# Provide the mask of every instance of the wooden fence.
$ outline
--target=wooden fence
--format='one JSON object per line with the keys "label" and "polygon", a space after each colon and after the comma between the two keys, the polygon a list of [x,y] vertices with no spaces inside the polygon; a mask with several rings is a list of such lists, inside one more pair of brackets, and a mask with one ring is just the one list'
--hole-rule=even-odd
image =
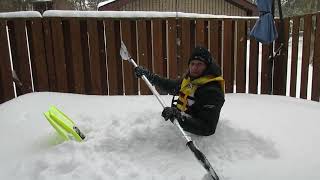
{"label": "wooden fence", "polygon": [[[245,93],[268,94],[268,58],[273,49],[279,47],[279,41],[274,42],[274,46],[261,45],[247,35],[254,24],[257,18],[248,19],[237,17],[177,17],[172,16],[164,17],[144,16],[132,17],[132,15],[115,17],[103,16],[106,12],[94,12],[100,16],[88,14],[64,15],[66,13],[52,13],[48,12],[42,17],[35,16],[21,17],[0,16],[0,103],[7,101],[17,96],[32,92],[46,91],[102,95],[124,95],[151,94],[146,85],[138,82],[134,75],[132,66],[127,62],[122,62],[119,53],[121,39],[126,44],[133,58],[140,64],[150,69],[157,74],[171,78],[176,78],[182,75],[187,67],[187,62],[191,52],[195,45],[201,45],[208,48],[222,68],[226,86],[226,93]],[[320,13],[296,17],[286,18],[284,24],[285,44],[281,56],[276,59],[274,66],[274,76],[273,93],[279,95],[289,95],[296,98],[297,89],[301,92],[297,97],[307,99],[308,91],[312,100],[319,101],[320,84]],[[303,40],[302,59],[298,59],[299,33],[303,29]],[[309,75],[309,62],[312,62],[312,80]],[[11,75],[14,69],[21,83]],[[291,53],[289,59],[288,46]],[[302,61],[301,66],[298,61]],[[301,80],[297,78],[301,76]]]}

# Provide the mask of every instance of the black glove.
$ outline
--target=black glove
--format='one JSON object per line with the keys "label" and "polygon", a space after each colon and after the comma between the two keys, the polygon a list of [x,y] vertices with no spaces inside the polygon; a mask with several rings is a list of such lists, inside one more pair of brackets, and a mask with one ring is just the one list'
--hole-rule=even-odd
{"label": "black glove", "polygon": [[175,118],[176,119],[179,121],[181,121],[183,116],[182,115],[180,111],[175,107],[165,107],[163,111],[162,112],[162,118],[163,116],[166,121],[167,121],[169,118],[171,122],[173,122]]}
{"label": "black glove", "polygon": [[153,74],[147,69],[141,66],[139,66],[134,69],[135,75],[137,78],[141,78],[142,75],[144,75],[148,78]]}

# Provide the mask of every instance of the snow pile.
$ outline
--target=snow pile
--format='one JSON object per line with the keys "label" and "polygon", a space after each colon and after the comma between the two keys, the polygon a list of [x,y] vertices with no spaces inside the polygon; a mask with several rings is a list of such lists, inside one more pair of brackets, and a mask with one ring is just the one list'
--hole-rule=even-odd
{"label": "snow pile", "polygon": [[[206,173],[187,148],[184,141],[179,132],[170,122],[164,122],[161,116],[161,106],[153,96],[96,96],[56,93],[31,93],[0,105],[0,139],[1,143],[0,158],[0,179],[13,180],[51,180],[59,179],[96,180],[105,179],[122,180],[126,179],[141,180],[193,180],[206,179]],[[269,180],[298,179],[318,180],[320,176],[316,171],[320,165],[320,141],[319,121],[320,103],[279,96],[236,94],[227,94],[220,121],[215,135],[208,137],[191,136],[192,138],[214,167],[221,179]],[[54,130],[42,115],[53,103],[75,121],[88,138],[82,143],[72,142],[62,142]],[[163,96],[166,102],[170,104],[171,96]]]}

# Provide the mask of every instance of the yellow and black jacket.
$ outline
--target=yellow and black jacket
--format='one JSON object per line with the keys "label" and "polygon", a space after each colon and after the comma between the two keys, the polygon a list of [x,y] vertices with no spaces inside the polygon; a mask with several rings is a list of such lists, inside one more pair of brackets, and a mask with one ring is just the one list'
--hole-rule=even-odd
{"label": "yellow and black jacket", "polygon": [[183,119],[178,121],[184,130],[198,135],[208,136],[214,134],[216,129],[220,114],[220,112],[225,100],[224,97],[224,81],[219,70],[214,69],[209,67],[207,71],[204,74],[204,75],[196,79],[191,79],[188,75],[183,79],[177,80],[173,80],[160,77],[154,74],[150,82],[154,85],[160,87],[161,89],[178,98],[173,98],[172,106],[176,106],[183,114]]}

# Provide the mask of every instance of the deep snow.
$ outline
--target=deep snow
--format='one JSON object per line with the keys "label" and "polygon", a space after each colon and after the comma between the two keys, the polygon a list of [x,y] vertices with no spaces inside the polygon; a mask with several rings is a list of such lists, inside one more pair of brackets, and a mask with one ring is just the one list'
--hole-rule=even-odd
{"label": "deep snow", "polygon": [[[185,146],[185,142],[180,133],[170,122],[165,122],[161,116],[161,106],[153,96],[95,96],[44,92],[46,93],[33,93],[22,96],[0,105],[0,139],[1,143],[0,158],[0,179],[13,180],[47,180],[51,179],[104,180],[108,179],[117,180],[153,180],[193,180],[206,179],[204,170]],[[317,171],[320,166],[320,140],[319,122],[320,104],[316,102],[279,96],[240,94],[227,94],[225,104],[221,113],[220,121],[215,135],[208,137],[191,136],[196,144],[207,157],[219,175],[223,179],[237,180],[241,179],[252,180],[282,180],[286,179],[295,180],[301,179],[318,180],[320,176]],[[62,142],[55,131],[45,119],[43,112],[47,111],[50,105],[55,105],[75,121],[83,132],[87,135],[87,139],[82,143],[72,141]],[[171,96],[163,96],[166,102],[170,104]]]}

